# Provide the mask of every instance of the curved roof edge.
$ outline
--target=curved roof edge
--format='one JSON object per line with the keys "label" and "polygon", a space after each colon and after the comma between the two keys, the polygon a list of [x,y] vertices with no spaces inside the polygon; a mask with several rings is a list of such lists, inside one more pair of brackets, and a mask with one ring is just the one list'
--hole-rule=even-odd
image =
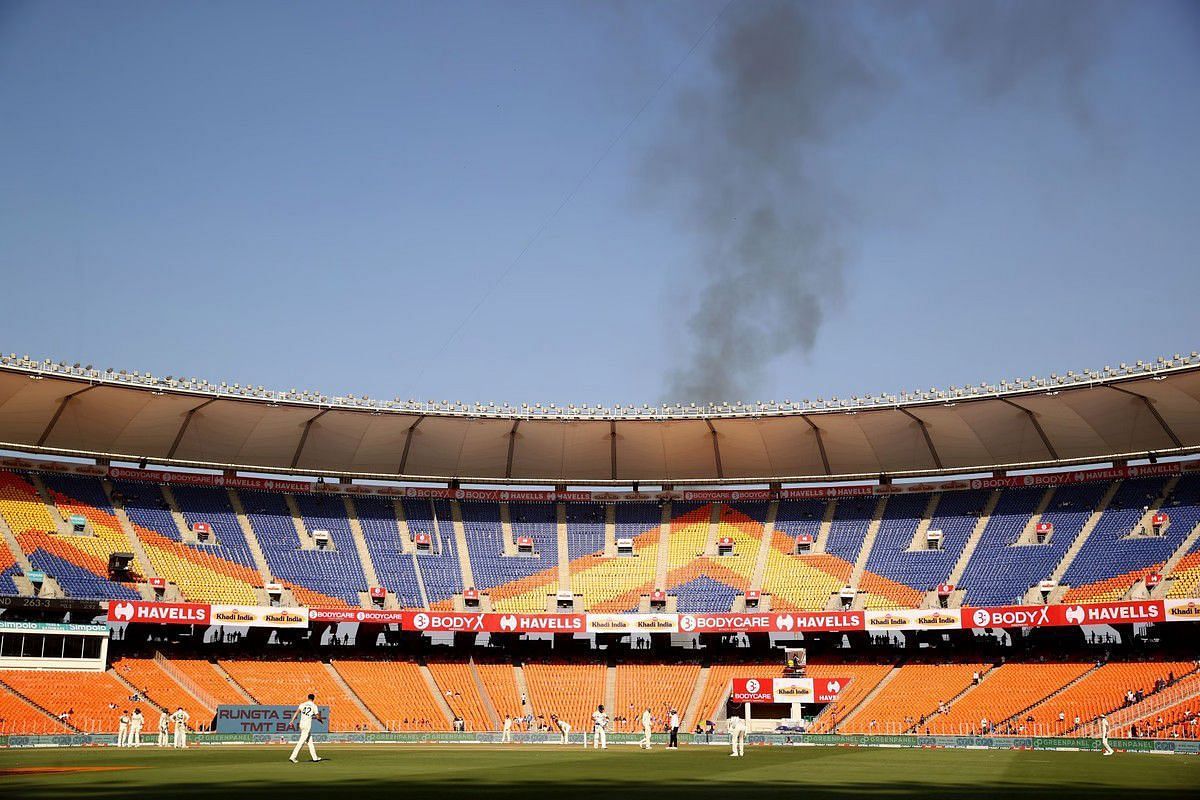
{"label": "curved roof edge", "polygon": [[606,414],[574,409],[453,408],[248,390],[0,357],[0,448],[37,453],[200,468],[403,481],[596,486],[642,484],[657,485],[758,484],[939,476],[1098,463],[1200,452],[1200,359],[1185,357],[1124,368],[985,386],[822,404],[763,404],[702,411],[659,409]]}

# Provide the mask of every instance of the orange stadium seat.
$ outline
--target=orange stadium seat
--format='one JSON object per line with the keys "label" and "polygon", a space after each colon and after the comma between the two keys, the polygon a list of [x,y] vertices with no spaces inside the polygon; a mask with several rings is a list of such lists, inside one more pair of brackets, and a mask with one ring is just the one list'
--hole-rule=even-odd
{"label": "orange stadium seat", "polygon": [[218,704],[241,705],[250,702],[229,679],[222,675],[212,663],[202,659],[172,658],[168,660],[169,667],[179,670],[185,680],[191,680],[203,691],[210,695]]}
{"label": "orange stadium seat", "polygon": [[486,663],[477,661],[476,666],[487,693],[501,720],[506,716],[517,718],[527,713],[527,708],[523,709],[513,667],[510,663]]}
{"label": "orange stadium seat", "polygon": [[432,695],[417,663],[409,661],[339,660],[333,664],[338,673],[387,729],[397,731],[448,730],[450,725],[442,708]]}
{"label": "orange stadium seat", "polygon": [[[988,672],[980,684],[973,688],[950,706],[945,714],[935,714],[926,724],[932,734],[963,735],[978,731],[982,719],[986,719],[994,726],[1037,703],[1086,673],[1095,664],[1080,662],[1058,663],[1006,663]],[[1015,729],[1022,721],[1015,720]]]}
{"label": "orange stadium seat", "polygon": [[922,664],[902,665],[884,690],[852,712],[839,727],[839,733],[900,733],[914,727],[920,719],[936,712],[939,702],[948,702],[970,685],[974,671],[984,672],[988,665],[980,663],[948,664]]}
{"label": "orange stadium seat", "polygon": [[[265,704],[298,706],[309,693],[315,693],[318,705],[330,706],[330,729],[339,731],[372,730],[376,729],[329,672],[324,663],[313,661],[286,661],[221,660],[220,664],[238,683],[258,701]],[[395,692],[396,685],[385,683],[383,687]]]}
{"label": "orange stadium seat", "polygon": [[155,705],[173,710],[182,706],[189,714],[191,726],[199,730],[208,729],[217,709],[205,706],[169,675],[152,658],[118,658],[112,662],[112,668],[117,674],[136,687]]}
{"label": "orange stadium seat", "polygon": [[[1033,717],[1034,732],[1046,735],[1090,735],[1089,724],[1102,713],[1107,713],[1121,707],[1127,690],[1150,690],[1158,678],[1165,679],[1170,671],[1178,676],[1190,671],[1194,665],[1188,662],[1110,662],[1087,674],[1079,681],[1030,711],[1029,715]],[[1076,729],[1074,723],[1076,715],[1080,718],[1082,728]],[[1061,724],[1057,718],[1061,712],[1065,718]]]}
{"label": "orange stadium seat", "polygon": [[856,708],[869,693],[877,687],[892,669],[892,664],[855,664],[815,663],[810,661],[807,668],[806,675],[816,678],[850,678],[849,683],[844,683],[836,701],[827,705],[812,723],[810,730],[815,733],[827,733],[832,731],[838,723]]}
{"label": "orange stadium seat", "polygon": [[[523,670],[529,690],[531,704],[536,716],[543,717],[547,720],[553,715],[563,718],[577,731],[590,730],[591,715],[597,706],[605,703],[605,685],[606,667],[601,664],[573,664],[538,663],[524,665]],[[613,715],[611,708],[608,714]]]}
{"label": "orange stadium seat", "polygon": [[130,700],[132,692],[110,674],[83,671],[27,670],[0,670],[0,681],[55,716],[71,710],[70,725],[82,731],[92,733],[116,733],[121,712],[140,706],[149,721],[157,709],[150,702]]}
{"label": "orange stadium seat", "polygon": [[473,677],[470,664],[460,661],[429,660],[428,667],[451,710],[464,720],[467,730],[480,731],[492,730],[492,726],[486,710],[486,704]]}
{"label": "orange stadium seat", "polygon": [[657,664],[645,665],[621,664],[616,666],[616,687],[615,700],[612,716],[621,716],[627,721],[617,726],[617,730],[640,730],[639,719],[644,709],[649,708],[656,720],[655,730],[661,729],[668,718],[671,709],[675,709],[683,717],[693,693],[700,670],[699,664]]}
{"label": "orange stadium seat", "polygon": [[[0,735],[11,734],[33,735],[46,734],[61,734],[71,730],[59,720],[49,714],[35,708],[0,684]],[[5,674],[0,671],[0,681],[4,680]]]}

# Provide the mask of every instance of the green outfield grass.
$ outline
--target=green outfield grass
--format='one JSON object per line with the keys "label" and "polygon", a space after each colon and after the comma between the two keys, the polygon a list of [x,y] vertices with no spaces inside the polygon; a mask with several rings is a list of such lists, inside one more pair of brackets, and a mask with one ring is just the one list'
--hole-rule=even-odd
{"label": "green outfield grass", "polygon": [[[170,798],[359,800],[365,798],[562,798],[602,796],[616,800],[721,797],[725,800],[748,798],[872,798],[917,797],[927,800],[985,797],[1037,798],[1200,797],[1200,757],[1117,753],[1108,759],[1093,753],[1063,752],[751,747],[743,759],[732,759],[722,747],[695,747],[646,753],[629,746],[616,746],[605,752],[585,751],[578,746],[330,745],[321,747],[325,762],[290,764],[286,759],[291,749],[281,746],[197,747],[184,752],[98,748],[0,751],[0,796],[6,800]],[[52,769],[88,771],[37,772]]]}

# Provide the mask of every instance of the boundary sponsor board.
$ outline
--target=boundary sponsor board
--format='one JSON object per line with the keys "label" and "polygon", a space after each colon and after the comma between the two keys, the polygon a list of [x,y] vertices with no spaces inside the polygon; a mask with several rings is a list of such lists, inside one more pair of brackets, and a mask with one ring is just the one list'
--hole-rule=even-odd
{"label": "boundary sponsor board", "polygon": [[793,678],[734,678],[731,683],[730,701],[744,703],[826,703],[835,701],[842,688],[850,683],[850,678],[815,678],[811,677]]}
{"label": "boundary sponsor board", "polygon": [[302,607],[273,607],[230,605],[211,605],[210,624],[235,627],[305,628],[309,627],[309,610]]}
{"label": "boundary sponsor board", "polygon": [[610,613],[532,614],[401,610],[276,607],[135,601],[109,601],[106,607],[109,623],[186,624],[284,628],[307,628],[309,621],[400,625],[404,630],[429,633],[458,632],[533,634],[632,633],[773,633],[964,629],[1073,626],[1200,621],[1200,598],[1035,606],[966,607],[959,609],[896,609],[872,611],[786,612],[692,614],[666,613]]}
{"label": "boundary sponsor board", "polygon": [[192,625],[194,624],[207,625],[210,619],[210,608],[209,604],[191,603],[161,603],[142,601],[109,601],[107,620],[113,622]]}
{"label": "boundary sponsor board", "polygon": [[[298,725],[289,722],[297,707],[276,705],[219,705],[215,718],[214,732],[218,734],[295,734],[299,729]],[[320,704],[319,709],[320,719],[313,720],[311,729],[313,733],[329,733],[330,707]]]}

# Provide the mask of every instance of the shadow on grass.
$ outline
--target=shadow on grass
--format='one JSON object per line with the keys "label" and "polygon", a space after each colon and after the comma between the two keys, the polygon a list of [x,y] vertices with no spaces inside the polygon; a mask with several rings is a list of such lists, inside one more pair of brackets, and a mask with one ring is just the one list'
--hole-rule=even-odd
{"label": "shadow on grass", "polygon": [[[1083,780],[1038,784],[914,782],[859,782],[825,786],[797,785],[786,782],[753,783],[697,780],[681,783],[619,780],[556,781],[543,779],[525,781],[516,773],[506,782],[357,779],[345,780],[331,775],[329,781],[321,780],[317,771],[322,765],[300,763],[311,768],[311,783],[290,781],[284,785],[244,778],[224,781],[213,777],[201,783],[144,786],[135,791],[128,785],[82,785],[7,779],[0,795],[13,800],[125,800],[142,792],[171,798],[237,800],[281,794],[291,800],[368,800],[403,797],[432,798],[439,800],[548,797],[568,799],[602,797],[608,800],[696,800],[703,798],[746,800],[777,800],[789,796],[827,800],[852,800],[864,798],[999,798],[1075,800],[1116,797],[1129,800],[1129,786],[1112,786]],[[1154,798],[1197,798],[1196,789],[1151,789],[1147,789]]]}

